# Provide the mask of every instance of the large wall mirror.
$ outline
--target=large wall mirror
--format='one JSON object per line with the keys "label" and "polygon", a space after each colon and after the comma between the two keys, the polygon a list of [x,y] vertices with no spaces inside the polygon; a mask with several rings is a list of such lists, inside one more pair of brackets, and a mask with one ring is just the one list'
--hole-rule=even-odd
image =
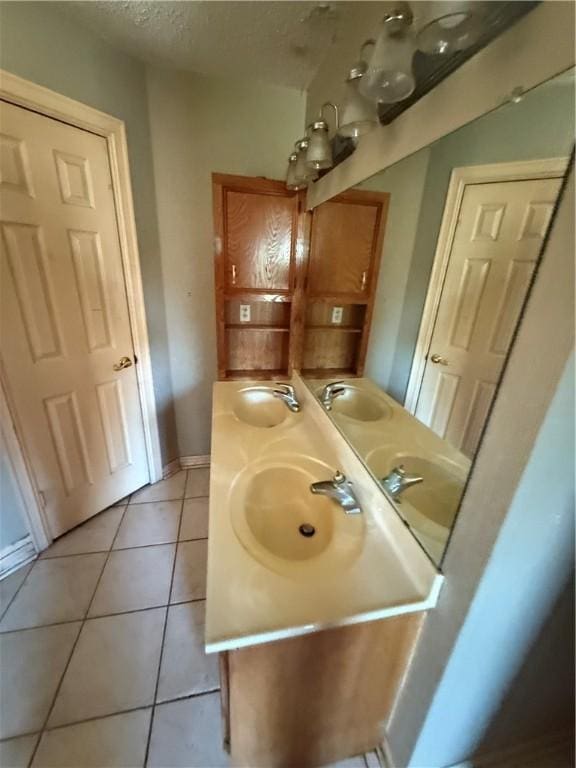
{"label": "large wall mirror", "polygon": [[[390,195],[372,322],[363,377],[352,377],[347,370],[304,373],[307,384],[375,478],[429,556],[440,566],[496,390],[538,265],[544,240],[561,189],[574,138],[574,73],[572,69],[370,177],[355,188]],[[338,328],[347,311],[326,313]]]}

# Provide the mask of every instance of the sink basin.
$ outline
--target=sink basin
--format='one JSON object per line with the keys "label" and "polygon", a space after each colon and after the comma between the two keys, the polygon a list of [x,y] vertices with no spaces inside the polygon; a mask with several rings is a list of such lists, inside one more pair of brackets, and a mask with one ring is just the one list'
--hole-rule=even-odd
{"label": "sink basin", "polygon": [[[332,403],[332,413],[344,416],[357,421],[368,422],[391,418],[392,413],[392,409],[384,402],[364,391],[354,386],[346,385],[345,393],[335,398]],[[319,390],[317,394],[320,395],[323,390]]]}
{"label": "sink basin", "polygon": [[[391,451],[387,449],[380,448],[371,452],[367,457],[367,464],[374,474],[381,480],[395,467],[402,465],[408,474],[422,476],[423,482],[405,489],[399,497],[400,509],[402,513],[409,505],[415,509],[431,523],[443,529],[450,529],[457,511],[464,488],[467,472],[443,457],[432,458]],[[444,531],[438,531],[439,535],[444,535]]]}
{"label": "sink basin", "polygon": [[326,479],[334,474],[334,469],[309,457],[296,456],[281,460],[256,462],[241,472],[230,490],[230,501],[233,526],[236,534],[249,554],[270,569],[288,576],[297,576],[316,568],[325,571],[331,571],[348,566],[355,560],[362,548],[364,533],[364,515],[347,516],[337,503],[327,497],[312,495],[309,484],[318,480]]}
{"label": "sink basin", "polygon": [[233,410],[236,417],[241,421],[252,426],[262,428],[272,428],[282,423],[290,412],[284,403],[273,395],[269,387],[260,387],[256,386],[239,390]]}

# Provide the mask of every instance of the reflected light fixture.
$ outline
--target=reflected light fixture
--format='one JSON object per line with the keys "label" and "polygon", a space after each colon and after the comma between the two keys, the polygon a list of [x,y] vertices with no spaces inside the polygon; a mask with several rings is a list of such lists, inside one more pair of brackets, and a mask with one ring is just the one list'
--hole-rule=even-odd
{"label": "reflected light fixture", "polygon": [[338,132],[341,136],[355,139],[369,132],[379,124],[377,110],[375,104],[359,92],[360,81],[367,71],[367,65],[363,57],[364,50],[369,46],[375,46],[375,40],[370,39],[364,42],[360,51],[360,57],[350,70],[345,83],[345,91],[344,102],[341,108],[341,117]]}
{"label": "reflected light fixture", "polygon": [[468,48],[479,40],[483,32],[482,3],[465,0],[450,0],[433,3],[433,19],[418,32],[417,39],[417,46],[423,53],[432,54],[448,55]]}
{"label": "reflected light fixture", "polygon": [[327,169],[333,167],[333,158],[332,147],[329,135],[329,127],[327,121],[323,118],[323,114],[326,107],[330,107],[334,110],[336,129],[338,132],[339,124],[339,116],[337,106],[331,102],[327,102],[321,106],[318,120],[310,124],[307,129],[309,136],[309,143],[307,151],[306,162],[308,166],[317,171],[321,169]]}
{"label": "reflected light fixture", "polygon": [[412,28],[413,16],[409,3],[405,2],[392,3],[381,24],[381,29],[377,39],[365,73],[360,80],[359,92],[376,103],[393,103],[408,98],[413,92],[416,85],[412,67],[412,61],[416,47]]}

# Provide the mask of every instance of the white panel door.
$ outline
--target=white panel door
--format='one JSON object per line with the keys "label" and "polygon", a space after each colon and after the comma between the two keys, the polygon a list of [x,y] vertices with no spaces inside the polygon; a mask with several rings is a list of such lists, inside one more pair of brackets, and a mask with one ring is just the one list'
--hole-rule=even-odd
{"label": "white panel door", "polygon": [[474,455],[524,301],[561,184],[560,179],[541,179],[467,185],[464,193],[416,410],[416,417],[470,457]]}
{"label": "white panel door", "polygon": [[[10,104],[0,102],[1,352],[7,385],[39,490],[43,495],[52,535],[58,536],[149,481],[149,475],[108,155],[106,139]],[[130,367],[114,370],[122,356],[130,359]]]}

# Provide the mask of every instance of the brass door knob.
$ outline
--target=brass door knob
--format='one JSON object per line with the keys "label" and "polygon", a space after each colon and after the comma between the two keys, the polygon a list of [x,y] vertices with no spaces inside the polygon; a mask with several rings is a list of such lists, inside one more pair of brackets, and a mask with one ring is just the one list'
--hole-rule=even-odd
{"label": "brass door knob", "polygon": [[448,360],[437,354],[433,354],[430,358],[431,362],[435,364],[448,365]]}
{"label": "brass door knob", "polygon": [[113,364],[113,368],[116,372],[132,366],[132,362],[130,358],[125,356],[118,361],[120,362]]}

